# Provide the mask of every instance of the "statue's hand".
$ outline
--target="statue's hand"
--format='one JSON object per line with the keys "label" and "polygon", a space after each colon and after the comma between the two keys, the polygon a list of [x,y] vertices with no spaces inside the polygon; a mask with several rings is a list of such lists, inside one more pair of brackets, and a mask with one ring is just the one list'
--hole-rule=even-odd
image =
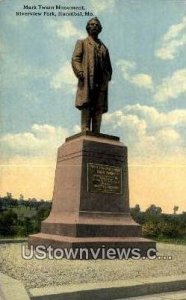
{"label": "statue's hand", "polygon": [[84,80],[84,76],[83,71],[81,71],[78,73],[78,77],[80,80]]}

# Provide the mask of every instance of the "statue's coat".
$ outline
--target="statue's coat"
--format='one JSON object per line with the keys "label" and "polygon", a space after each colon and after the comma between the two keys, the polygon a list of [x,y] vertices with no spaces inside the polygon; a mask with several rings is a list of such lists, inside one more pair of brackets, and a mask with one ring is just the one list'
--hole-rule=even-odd
{"label": "statue's coat", "polygon": [[[72,66],[75,74],[78,79],[78,85],[76,97],[76,101],[75,106],[79,109],[89,106],[90,100],[90,86],[94,86],[95,82],[94,73],[95,64],[94,53],[94,42],[91,37],[87,37],[86,39],[82,40],[78,40],[75,47],[72,58]],[[108,81],[111,81],[112,69],[108,50],[104,44],[99,40],[101,49],[101,64],[102,76],[103,80],[101,86],[100,84],[99,90],[98,101],[101,112],[104,113],[108,111]],[[83,80],[79,79],[79,73],[83,71],[84,78]]]}

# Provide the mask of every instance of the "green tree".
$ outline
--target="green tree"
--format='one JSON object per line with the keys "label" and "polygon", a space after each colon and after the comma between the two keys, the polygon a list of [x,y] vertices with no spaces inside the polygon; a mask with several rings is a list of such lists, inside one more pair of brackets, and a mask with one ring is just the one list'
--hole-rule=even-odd
{"label": "green tree", "polygon": [[21,201],[25,200],[24,199],[24,195],[22,194],[20,194],[19,199]]}
{"label": "green tree", "polygon": [[154,215],[160,215],[162,211],[161,207],[155,206],[157,205],[152,204],[148,209],[147,207],[146,213]]}
{"label": "green tree", "polygon": [[159,226],[160,231],[160,235],[163,236],[170,238],[175,238],[180,236],[180,228],[179,224],[173,223],[175,222],[166,222],[164,221],[160,223]]}
{"label": "green tree", "polygon": [[175,216],[176,214],[176,213],[179,209],[179,207],[178,206],[174,206],[173,210],[174,214]]}
{"label": "green tree", "polygon": [[134,208],[133,207],[134,212],[139,213],[141,212],[140,205],[138,204],[136,204]]}
{"label": "green tree", "polygon": [[5,236],[14,236],[16,233],[17,215],[16,213],[11,210],[13,209],[9,209],[9,210],[3,212],[0,216],[0,235]]}
{"label": "green tree", "polygon": [[12,200],[13,196],[12,198],[12,193],[8,192],[6,194],[6,199],[11,200]]}
{"label": "green tree", "polygon": [[159,229],[157,225],[157,223],[156,225],[153,221],[149,220],[142,226],[142,230],[143,236],[150,237],[150,238],[157,237],[159,234]]}

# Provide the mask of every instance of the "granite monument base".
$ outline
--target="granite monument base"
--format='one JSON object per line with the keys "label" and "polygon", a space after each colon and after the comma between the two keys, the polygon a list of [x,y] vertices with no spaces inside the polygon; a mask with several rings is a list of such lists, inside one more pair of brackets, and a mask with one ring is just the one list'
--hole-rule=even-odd
{"label": "granite monument base", "polygon": [[[46,248],[50,246],[54,249],[58,248],[67,249],[92,249],[98,253],[98,258],[103,258],[103,249],[107,252],[110,248],[119,249],[133,249],[138,248],[141,256],[147,256],[147,251],[151,248],[157,248],[154,241],[142,238],[141,226],[135,223],[130,214],[129,205],[128,170],[127,147],[120,142],[118,137],[101,134],[94,134],[90,132],[85,132],[67,138],[65,143],[58,149],[53,198],[52,209],[48,218],[42,222],[41,229],[41,233],[30,235],[28,243],[33,246],[44,245]],[[133,256],[131,251],[128,256]]]}

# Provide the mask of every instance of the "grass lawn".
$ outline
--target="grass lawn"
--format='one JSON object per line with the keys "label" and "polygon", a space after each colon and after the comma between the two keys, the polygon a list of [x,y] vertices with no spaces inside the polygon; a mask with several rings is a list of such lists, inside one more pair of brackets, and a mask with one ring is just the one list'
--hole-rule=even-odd
{"label": "grass lawn", "polygon": [[182,245],[186,245],[186,237],[184,238],[169,238],[161,237],[157,237],[153,239],[155,240],[155,241],[163,243],[173,244]]}

